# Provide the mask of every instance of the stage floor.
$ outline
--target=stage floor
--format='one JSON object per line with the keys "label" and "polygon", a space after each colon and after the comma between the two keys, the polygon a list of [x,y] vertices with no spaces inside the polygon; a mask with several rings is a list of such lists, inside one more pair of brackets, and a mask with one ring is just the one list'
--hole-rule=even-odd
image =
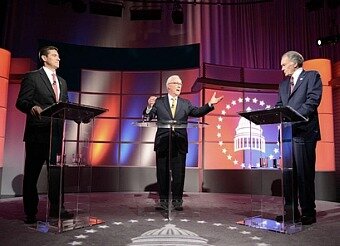
{"label": "stage floor", "polygon": [[[157,198],[157,194],[153,192],[132,193],[118,193],[106,192],[91,194],[91,215],[106,222],[101,224],[64,232],[59,234],[50,232],[42,233],[23,223],[24,216],[21,197],[15,198],[0,199],[0,245],[7,245],[148,245],[271,245],[339,245],[340,239],[340,204],[326,201],[317,201],[317,223],[309,226],[303,226],[302,231],[291,235],[269,231],[236,224],[250,215],[250,195],[206,193],[185,193],[183,211],[172,211],[172,221],[167,221],[167,214],[162,211],[155,210],[155,205]],[[47,196],[42,195],[39,208],[38,219],[44,220],[44,208],[43,203]]]}

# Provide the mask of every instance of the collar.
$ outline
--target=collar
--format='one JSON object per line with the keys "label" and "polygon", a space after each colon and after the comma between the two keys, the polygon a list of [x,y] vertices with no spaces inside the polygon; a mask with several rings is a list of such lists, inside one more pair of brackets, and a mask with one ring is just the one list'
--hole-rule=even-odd
{"label": "collar", "polygon": [[303,71],[303,70],[302,66],[301,68],[299,68],[295,71],[294,72],[292,75],[294,79],[294,85],[295,85],[300,75]]}

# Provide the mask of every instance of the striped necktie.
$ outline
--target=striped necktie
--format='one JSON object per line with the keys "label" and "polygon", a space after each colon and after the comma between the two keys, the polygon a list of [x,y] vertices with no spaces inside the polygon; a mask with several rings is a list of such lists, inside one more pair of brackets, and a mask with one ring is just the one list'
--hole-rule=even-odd
{"label": "striped necktie", "polygon": [[55,96],[57,103],[59,100],[59,93],[57,83],[56,74],[54,73],[52,73],[52,77],[53,81],[52,85]]}
{"label": "striped necktie", "polygon": [[177,102],[176,104],[176,98],[171,98],[171,109],[172,115],[174,118],[175,115]]}

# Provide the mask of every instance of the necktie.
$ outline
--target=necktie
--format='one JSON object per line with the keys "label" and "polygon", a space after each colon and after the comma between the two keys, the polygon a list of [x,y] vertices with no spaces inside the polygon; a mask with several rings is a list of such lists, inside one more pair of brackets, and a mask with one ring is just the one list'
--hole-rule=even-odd
{"label": "necktie", "polygon": [[176,98],[171,98],[171,108],[172,116],[174,117],[175,116],[176,108]]}
{"label": "necktie", "polygon": [[290,92],[291,94],[294,88],[294,78],[295,77],[291,76],[290,81]]}
{"label": "necktie", "polygon": [[59,100],[59,95],[57,83],[56,75],[54,72],[52,75],[53,82],[52,85],[55,96],[57,103]]}

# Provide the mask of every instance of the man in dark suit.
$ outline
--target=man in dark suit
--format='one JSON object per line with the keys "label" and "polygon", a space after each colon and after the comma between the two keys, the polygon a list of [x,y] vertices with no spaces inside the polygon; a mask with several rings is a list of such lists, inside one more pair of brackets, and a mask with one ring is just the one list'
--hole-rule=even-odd
{"label": "man in dark suit", "polygon": [[39,54],[39,58],[43,65],[39,70],[29,72],[24,76],[16,103],[16,107],[22,112],[26,114],[26,123],[24,136],[25,148],[26,152],[25,161],[23,187],[23,197],[24,211],[26,215],[25,223],[32,224],[36,222],[36,215],[38,211],[38,207],[39,199],[37,191],[37,181],[43,165],[46,161],[48,167],[49,177],[49,190],[50,212],[50,216],[57,216],[59,209],[59,183],[58,172],[52,175],[51,171],[50,164],[55,164],[57,153],[61,153],[62,131],[63,122],[56,120],[53,123],[51,155],[50,160],[50,144],[51,122],[49,118],[41,117],[40,113],[47,107],[58,102],[67,102],[68,100],[66,80],[56,75],[56,71],[59,67],[60,60],[57,47],[49,46],[40,49]]}
{"label": "man in dark suit", "polygon": [[290,106],[309,120],[305,122],[292,123],[292,162],[293,172],[292,183],[293,192],[290,192],[289,189],[285,189],[285,196],[286,204],[292,202],[294,214],[294,220],[297,221],[300,219],[300,213],[298,209],[298,203],[300,206],[302,215],[301,220],[302,224],[308,225],[316,222],[315,187],[314,181],[315,177],[316,147],[317,141],[321,139],[318,115],[317,109],[320,103],[322,94],[322,84],[320,76],[317,71],[305,71],[302,67],[304,60],[301,54],[295,51],[288,51],[282,57],[281,62],[282,70],[287,78],[279,84],[279,98],[276,106]]}
{"label": "man in dark suit", "polygon": [[[178,75],[172,75],[167,80],[166,85],[168,93],[166,96],[160,97],[151,96],[148,100],[148,105],[144,112],[144,114],[150,119],[157,117],[157,122],[165,122],[175,120],[178,122],[187,122],[188,117],[202,117],[214,109],[214,105],[222,100],[223,96],[216,98],[214,94],[208,103],[201,107],[196,107],[192,105],[190,101],[179,97],[182,86],[182,81]],[[171,159],[172,181],[171,187],[172,189],[172,204],[176,210],[183,210],[182,206],[183,200],[182,200],[184,184],[185,174],[186,155],[188,151],[188,141],[186,128],[174,128],[172,131],[172,152]],[[165,209],[168,207],[169,186],[169,171],[168,167],[169,147],[169,128],[158,127],[155,138],[154,150],[156,151],[157,182],[159,187],[160,208]]]}

